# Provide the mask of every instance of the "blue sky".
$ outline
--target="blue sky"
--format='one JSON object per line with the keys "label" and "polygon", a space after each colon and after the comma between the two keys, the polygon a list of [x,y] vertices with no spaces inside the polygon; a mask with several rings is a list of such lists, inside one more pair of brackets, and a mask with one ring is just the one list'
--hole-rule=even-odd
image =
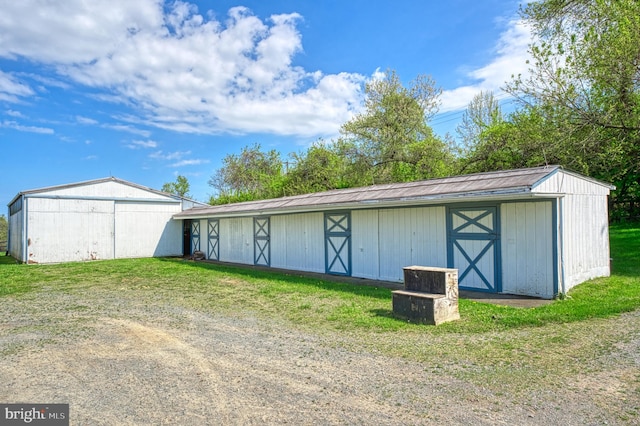
{"label": "blue sky", "polygon": [[480,90],[493,90],[507,109],[510,100],[499,90],[512,74],[525,73],[529,33],[517,16],[519,2],[500,0],[431,2],[412,0],[376,1],[212,1],[110,0],[53,2],[46,0],[0,1],[0,143],[2,147],[0,201],[5,205],[21,190],[114,176],[157,189],[180,174],[189,178],[193,197],[205,202],[213,191],[207,182],[225,156],[255,142],[286,155],[303,149],[319,138],[331,141],[343,124],[361,109],[364,83],[388,69],[394,69],[406,85],[419,74],[428,74],[442,89],[440,112],[431,122],[437,133],[453,132],[467,104]]}

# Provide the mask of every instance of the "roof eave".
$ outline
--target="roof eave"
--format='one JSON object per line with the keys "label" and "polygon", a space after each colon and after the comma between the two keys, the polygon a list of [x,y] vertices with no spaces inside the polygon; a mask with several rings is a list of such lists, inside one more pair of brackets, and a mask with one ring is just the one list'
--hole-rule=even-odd
{"label": "roof eave", "polygon": [[202,212],[186,210],[173,216],[174,219],[198,219],[230,217],[266,216],[276,214],[289,214],[318,212],[332,210],[338,210],[403,207],[415,205],[443,204],[482,201],[493,201],[540,197],[554,198],[554,194],[537,194],[531,192],[531,187],[527,186],[506,190],[498,190],[462,193],[453,193],[414,197],[408,197],[396,199],[365,200],[356,202],[340,203],[330,203],[284,208],[273,208],[248,210],[233,212]]}
{"label": "roof eave", "polygon": [[45,187],[22,191],[17,194],[8,204],[8,206],[12,205],[16,200],[22,196],[27,196],[34,194],[59,190],[64,189],[97,184],[108,182],[114,182],[163,196],[174,199],[174,200],[191,202],[200,205],[205,205],[204,203],[188,198],[158,190],[131,182],[112,176],[108,177],[83,181],[79,182]]}

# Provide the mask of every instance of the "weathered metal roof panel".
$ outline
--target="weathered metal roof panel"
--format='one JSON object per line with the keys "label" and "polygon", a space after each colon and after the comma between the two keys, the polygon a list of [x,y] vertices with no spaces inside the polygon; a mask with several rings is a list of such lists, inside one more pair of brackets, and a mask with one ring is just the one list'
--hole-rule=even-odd
{"label": "weathered metal roof panel", "polygon": [[180,218],[199,217],[207,215],[233,215],[254,212],[266,213],[289,209],[310,210],[319,210],[323,207],[346,205],[376,203],[395,201],[403,201],[452,198],[458,199],[482,194],[489,196],[494,193],[505,194],[530,193],[533,186],[542,179],[557,170],[560,166],[545,166],[542,167],[473,174],[405,183],[397,183],[333,190],[322,192],[271,199],[189,209],[173,217]]}

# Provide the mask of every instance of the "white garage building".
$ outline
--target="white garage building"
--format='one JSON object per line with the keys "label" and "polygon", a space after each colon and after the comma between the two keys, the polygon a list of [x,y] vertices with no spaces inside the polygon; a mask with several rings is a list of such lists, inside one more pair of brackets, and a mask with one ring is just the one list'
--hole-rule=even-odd
{"label": "white garage building", "polygon": [[390,281],[402,281],[402,267],[413,265],[458,268],[460,288],[488,292],[518,294],[549,298],[591,278],[609,275],[608,195],[613,186],[564,170],[556,165],[534,168],[485,173],[408,183],[369,186],[267,200],[217,206],[197,207],[175,214],[174,219],[185,220],[185,229],[190,232],[190,251],[201,250],[211,260]]}
{"label": "white garage building", "polygon": [[15,259],[29,263],[49,263],[88,260],[182,255],[183,249],[182,221],[171,219],[174,215],[199,203],[109,176],[109,178],[19,192],[9,204],[9,228],[8,251]]}

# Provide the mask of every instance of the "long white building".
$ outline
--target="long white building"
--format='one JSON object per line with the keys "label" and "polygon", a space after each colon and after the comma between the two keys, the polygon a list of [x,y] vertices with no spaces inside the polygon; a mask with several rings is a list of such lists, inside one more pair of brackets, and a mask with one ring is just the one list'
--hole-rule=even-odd
{"label": "long white building", "polygon": [[220,261],[389,281],[402,281],[402,267],[413,265],[458,268],[460,288],[488,292],[516,294],[551,298],[588,279],[609,275],[608,196],[613,186],[564,170],[557,166],[543,167],[476,174],[408,183],[377,185],[236,204],[191,208],[173,216],[183,221],[191,236],[191,249],[204,251],[208,259]]}

